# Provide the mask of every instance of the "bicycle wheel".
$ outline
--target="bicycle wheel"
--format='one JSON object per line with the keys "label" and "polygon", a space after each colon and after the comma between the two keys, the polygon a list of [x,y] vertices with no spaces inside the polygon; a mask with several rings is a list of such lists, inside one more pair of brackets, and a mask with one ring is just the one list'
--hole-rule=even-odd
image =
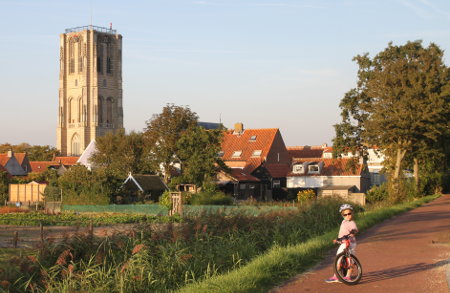
{"label": "bicycle wheel", "polygon": [[334,268],[336,276],[341,282],[347,285],[355,285],[361,280],[362,274],[362,267],[358,259],[352,253],[347,257],[344,251],[336,256],[334,264]]}

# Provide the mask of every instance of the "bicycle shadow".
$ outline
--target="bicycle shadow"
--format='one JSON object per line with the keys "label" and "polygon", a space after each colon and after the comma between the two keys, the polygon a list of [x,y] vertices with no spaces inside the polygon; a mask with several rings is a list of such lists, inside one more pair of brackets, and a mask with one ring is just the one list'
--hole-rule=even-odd
{"label": "bicycle shadow", "polygon": [[450,260],[442,260],[432,264],[420,263],[395,267],[394,268],[377,271],[367,273],[363,273],[363,277],[360,283],[370,283],[390,279],[396,278],[435,268],[443,266],[448,264]]}

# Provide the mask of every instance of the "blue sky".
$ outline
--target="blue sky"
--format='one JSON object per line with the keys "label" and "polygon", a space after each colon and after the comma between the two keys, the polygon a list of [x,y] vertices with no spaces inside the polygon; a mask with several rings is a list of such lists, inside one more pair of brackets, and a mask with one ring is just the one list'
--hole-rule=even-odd
{"label": "blue sky", "polygon": [[67,28],[91,24],[108,27],[110,21],[123,37],[123,59],[124,117],[126,130],[142,131],[147,120],[169,103],[188,106],[200,116],[201,121],[218,122],[220,118],[226,127],[233,127],[234,122],[243,122],[245,128],[279,128],[287,145],[309,145],[330,143],[334,135],[333,125],[340,121],[339,101],[356,83],[356,64],[351,60],[355,55],[367,52],[372,56],[385,48],[390,41],[399,46],[409,40],[423,40],[425,45],[434,42],[446,51],[445,57],[448,65],[450,46],[450,1],[414,0],[349,0],[345,1],[269,0],[153,0],[146,1],[90,0],[67,1],[55,0],[0,0],[0,23],[2,30],[0,45],[0,142],[55,145],[58,99],[59,35]]}

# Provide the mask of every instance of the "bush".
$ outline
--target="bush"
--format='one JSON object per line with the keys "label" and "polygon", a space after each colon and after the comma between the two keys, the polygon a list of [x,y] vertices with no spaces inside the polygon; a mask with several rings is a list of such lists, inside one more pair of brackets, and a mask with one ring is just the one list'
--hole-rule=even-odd
{"label": "bush", "polygon": [[369,203],[373,203],[378,202],[385,201],[387,200],[389,195],[388,191],[388,187],[387,184],[383,184],[379,186],[374,186],[368,191],[367,192],[366,199]]}
{"label": "bush", "polygon": [[191,204],[194,205],[232,205],[233,203],[233,198],[227,195],[222,192],[217,192],[213,193],[207,192],[200,192],[198,193],[193,195],[191,200]]}
{"label": "bush", "polygon": [[308,189],[307,190],[303,190],[298,192],[297,195],[297,201],[300,203],[307,203],[313,200],[315,197],[316,196],[314,190]]}
{"label": "bush", "polygon": [[172,208],[172,203],[170,195],[170,191],[165,191],[159,198],[159,204],[169,209],[170,211]]}

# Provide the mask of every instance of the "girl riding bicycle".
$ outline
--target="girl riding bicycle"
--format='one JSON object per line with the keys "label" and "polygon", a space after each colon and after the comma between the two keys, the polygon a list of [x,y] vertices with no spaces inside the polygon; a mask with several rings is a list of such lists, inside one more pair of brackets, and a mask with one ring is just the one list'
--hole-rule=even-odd
{"label": "girl riding bicycle", "polygon": [[[340,207],[339,211],[344,218],[341,224],[338,236],[340,238],[350,234],[349,241],[350,239],[350,253],[355,255],[356,243],[356,239],[354,234],[358,231],[355,221],[353,221],[353,207],[349,204],[344,204]],[[326,283],[340,282],[335,274],[324,282],[328,282]],[[339,247],[336,256],[343,252],[346,246],[343,242]],[[350,268],[347,272],[347,276],[343,279],[349,279],[352,272]],[[337,242],[336,238],[333,243]]]}

